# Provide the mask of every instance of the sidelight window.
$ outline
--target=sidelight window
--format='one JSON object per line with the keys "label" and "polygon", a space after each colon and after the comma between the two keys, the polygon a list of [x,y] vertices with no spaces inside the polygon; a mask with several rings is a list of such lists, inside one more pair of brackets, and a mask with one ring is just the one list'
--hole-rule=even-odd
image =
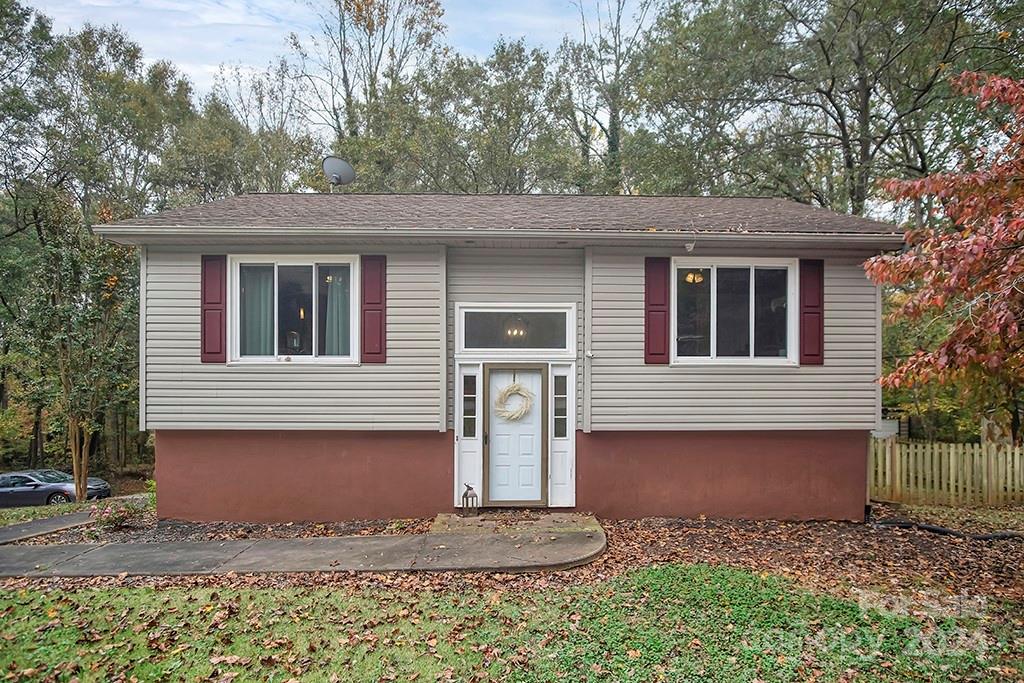
{"label": "sidelight window", "polygon": [[463,379],[462,434],[463,438],[476,438],[478,394],[477,376],[473,374],[464,374]]}

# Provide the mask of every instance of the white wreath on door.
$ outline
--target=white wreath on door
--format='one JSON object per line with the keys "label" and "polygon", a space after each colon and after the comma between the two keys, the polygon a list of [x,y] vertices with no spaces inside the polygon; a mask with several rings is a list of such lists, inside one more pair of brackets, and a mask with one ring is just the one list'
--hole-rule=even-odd
{"label": "white wreath on door", "polygon": [[[519,421],[529,413],[533,404],[534,396],[525,386],[518,382],[513,382],[499,391],[495,400],[495,414],[509,422]],[[509,406],[509,400],[514,396],[519,396],[521,400],[516,407]]]}

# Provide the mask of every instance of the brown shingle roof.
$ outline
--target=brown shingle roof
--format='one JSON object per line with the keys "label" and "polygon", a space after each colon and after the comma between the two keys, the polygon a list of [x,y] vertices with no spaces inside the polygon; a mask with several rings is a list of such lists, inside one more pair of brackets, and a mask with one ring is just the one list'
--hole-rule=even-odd
{"label": "brown shingle roof", "polygon": [[783,199],[739,197],[529,195],[365,194],[295,194],[248,194],[121,221],[110,227],[153,229],[164,227],[207,228],[229,227],[371,229],[427,229],[536,230],[551,229],[591,231],[670,231],[724,233],[807,233],[873,235],[889,235],[899,232],[896,226],[859,217],[845,215]]}

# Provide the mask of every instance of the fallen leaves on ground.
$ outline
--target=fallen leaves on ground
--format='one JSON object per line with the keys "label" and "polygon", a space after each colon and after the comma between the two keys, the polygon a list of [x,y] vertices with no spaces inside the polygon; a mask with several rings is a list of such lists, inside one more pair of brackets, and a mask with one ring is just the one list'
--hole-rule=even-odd
{"label": "fallen leaves on ground", "polygon": [[996,604],[982,616],[948,617],[879,610],[795,588],[792,582],[766,574],[710,565],[673,563],[630,570],[615,578],[576,586],[475,590],[407,590],[404,584],[361,588],[311,587],[251,588],[211,587],[63,589],[54,587],[0,593],[0,674],[12,681],[88,680],[305,681],[599,681],[874,680],[878,681],[1012,679],[1022,675],[1016,659],[1024,649],[1020,619],[1008,624],[1008,611]]}
{"label": "fallen leaves on ground", "polygon": [[88,587],[111,586],[279,587],[286,586],[328,586],[353,589],[384,588],[403,590],[513,590],[557,588],[604,580],[634,568],[669,562],[722,564],[791,578],[803,586],[841,596],[852,596],[856,589],[870,588],[889,593],[922,588],[953,596],[965,595],[1024,601],[1024,540],[976,541],[932,534],[924,531],[885,528],[863,523],[693,520],[652,518],[626,521],[602,520],[608,539],[608,551],[591,564],[568,570],[515,575],[495,573],[296,573],[168,577],[23,578],[0,580],[0,586],[9,589],[36,586]]}
{"label": "fallen leaves on ground", "polygon": [[361,535],[389,535],[427,533],[432,519],[356,520],[330,523],[298,522],[265,524],[233,522],[206,522],[158,521],[155,510],[148,508],[139,522],[123,528],[107,530],[90,527],[79,527],[20,541],[20,545],[45,545],[96,542],[141,543],[209,541],[326,537]]}
{"label": "fallen leaves on ground", "polygon": [[932,524],[971,534],[983,534],[1004,531],[1012,531],[1024,533],[1024,505],[984,508],[929,505],[898,505],[884,504],[875,506],[874,519],[904,519],[915,522]]}
{"label": "fallen leaves on ground", "polygon": [[[329,573],[155,577],[8,579],[0,582],[3,642],[57,642],[72,636],[82,658],[55,662],[33,644],[4,672],[8,680],[130,680],[124,670],[140,672],[140,661],[166,673],[177,661],[196,678],[213,681],[271,680],[263,674],[274,670],[273,680],[505,680],[513,671],[520,680],[556,680],[570,672],[585,680],[724,680],[850,680],[864,677],[891,680],[933,677],[950,665],[995,679],[1018,680],[1024,641],[1020,605],[1024,598],[1024,540],[976,541],[856,523],[647,519],[630,521],[603,520],[609,550],[592,564],[570,570],[529,574],[391,573],[387,574]],[[916,648],[918,641],[967,653],[967,660],[930,660]],[[793,597],[780,575],[804,587],[843,599]],[[306,534],[311,525],[280,525],[285,533]],[[389,522],[347,528],[369,532]],[[10,624],[28,625],[9,637]],[[323,666],[339,673],[324,679]],[[886,648],[873,645],[883,633]],[[987,649],[989,660],[974,657]],[[415,522],[400,530],[418,530]]]}

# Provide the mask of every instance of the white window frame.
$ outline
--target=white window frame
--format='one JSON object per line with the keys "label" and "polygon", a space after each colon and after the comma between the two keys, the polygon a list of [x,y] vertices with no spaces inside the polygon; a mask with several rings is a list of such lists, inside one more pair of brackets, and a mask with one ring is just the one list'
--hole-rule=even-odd
{"label": "white window frame", "polygon": [[[670,323],[670,363],[677,366],[702,365],[789,366],[798,366],[799,328],[799,259],[718,257],[673,257],[671,272]],[[719,267],[727,268],[744,267],[785,268],[787,272],[787,357],[716,357],[717,349],[717,271]],[[710,300],[711,312],[710,331],[712,356],[678,356],[677,302],[678,272],[682,269],[702,268],[711,270]],[[753,314],[754,300],[754,278],[750,277],[750,352],[754,353],[754,318]]]}
{"label": "white window frame", "polygon": [[[486,304],[470,303],[456,303],[455,334],[456,354],[461,358],[483,358],[487,359],[495,357],[513,359],[564,359],[571,360],[576,358],[576,305],[563,303]],[[524,313],[539,312],[562,312],[566,317],[566,345],[562,348],[534,348],[512,349],[482,348],[465,347],[465,315],[470,312],[520,312]]]}
{"label": "white window frame", "polygon": [[[549,432],[552,443],[570,441],[575,431],[575,417],[574,413],[576,388],[574,384],[575,378],[574,364],[552,363],[549,367],[549,382],[550,386],[549,393]],[[555,423],[556,418],[555,409],[555,402],[557,395],[555,389],[555,377],[565,377],[566,383],[566,412],[564,418],[566,422],[566,436],[556,436]]]}
{"label": "white window frame", "polygon": [[[229,342],[229,365],[281,364],[359,365],[361,281],[359,256],[350,254],[285,255],[277,254],[235,254],[228,256],[229,285],[228,300],[228,320],[227,331]],[[240,291],[240,267],[244,265],[274,265],[274,345],[276,350],[278,342],[277,266],[303,265],[313,267],[314,275],[313,306],[312,304],[314,348],[318,337],[318,322],[319,308],[315,291],[317,265],[348,265],[350,269],[350,295],[351,299],[350,314],[350,354],[346,356],[292,356],[284,354],[264,356],[240,356]]]}
{"label": "white window frame", "polygon": [[[455,396],[458,403],[456,410],[458,421],[456,428],[456,440],[475,441],[481,439],[481,414],[484,407],[482,399],[483,392],[482,383],[482,364],[476,364],[470,365],[458,364],[456,373],[459,384],[456,388]],[[464,413],[465,403],[465,390],[464,386],[465,378],[470,376],[474,377],[475,387],[474,399],[475,413],[472,417],[474,425],[473,430],[473,436],[466,436],[464,430],[466,417]]]}
{"label": "white window frame", "polygon": [[[549,379],[548,386],[548,481],[548,508],[573,507],[576,501],[576,413],[579,388],[576,383],[577,364],[574,359],[540,360],[548,365]],[[491,359],[455,360],[454,373],[457,382],[454,393],[455,436],[453,446],[453,485],[453,503],[455,507],[462,507],[461,497],[466,483],[472,484],[478,493],[482,492],[483,470],[482,439],[482,422],[484,413],[491,408],[483,403],[483,366],[489,362],[501,362],[506,358],[495,354]],[[565,375],[567,379],[567,437],[554,437],[554,379],[555,375]],[[463,437],[462,426],[464,421],[463,378],[467,375],[475,375],[477,384],[477,399],[474,437]],[[555,476],[559,458],[564,458],[566,481],[557,483]]]}

